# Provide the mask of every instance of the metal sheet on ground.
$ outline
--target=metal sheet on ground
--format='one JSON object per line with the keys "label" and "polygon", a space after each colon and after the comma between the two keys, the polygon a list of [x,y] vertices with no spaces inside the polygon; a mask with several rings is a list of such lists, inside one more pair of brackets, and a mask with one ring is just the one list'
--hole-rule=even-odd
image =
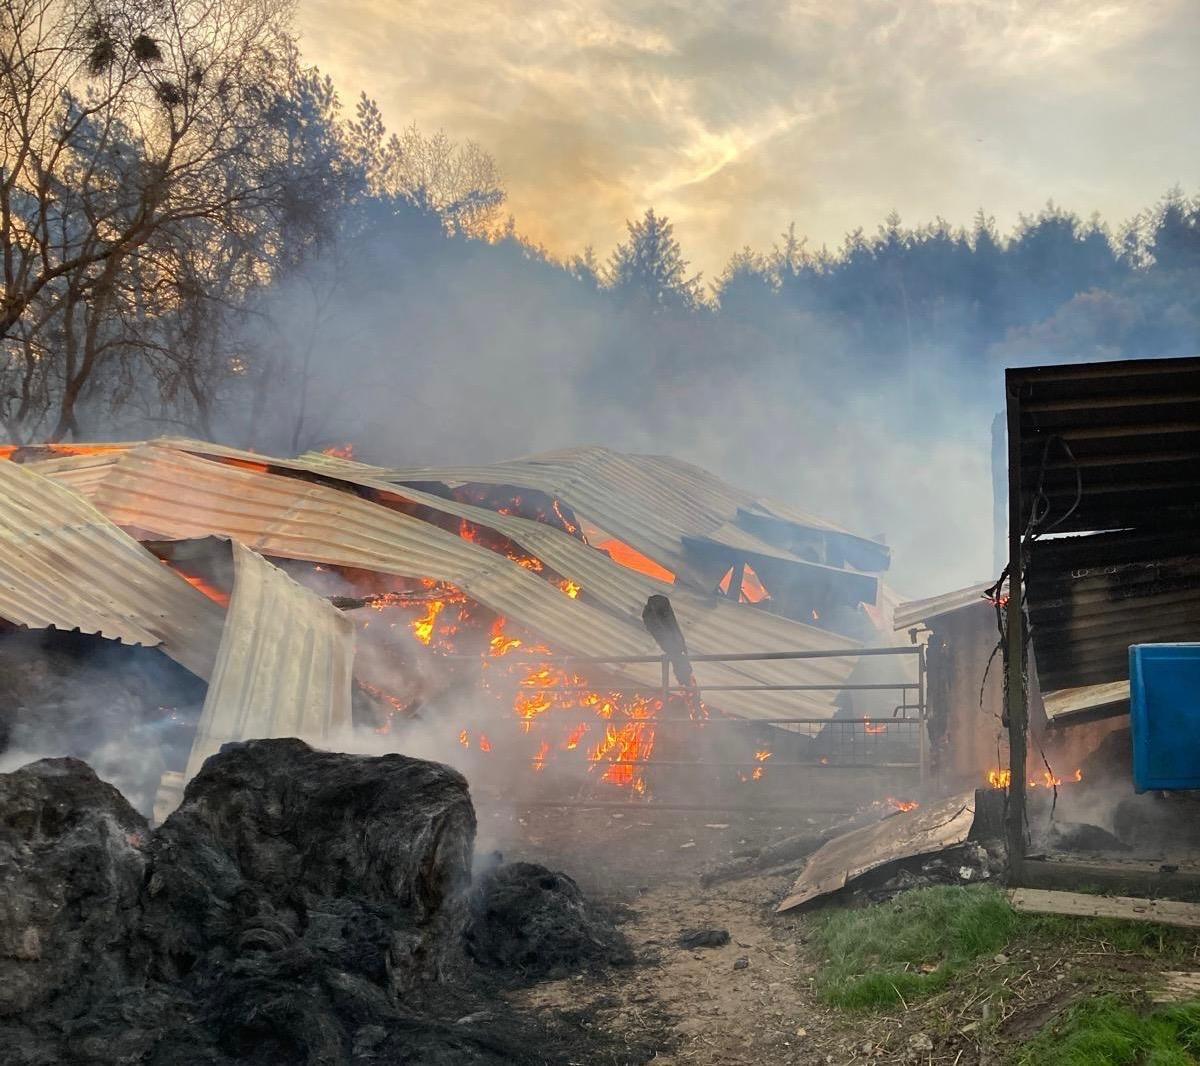
{"label": "metal sheet on ground", "polygon": [[968,792],[890,816],[873,825],[852,831],[829,842],[814,853],[787,896],[777,907],[777,912],[782,913],[839,890],[863,874],[892,862],[927,854],[933,854],[966,842],[974,821],[974,792]]}

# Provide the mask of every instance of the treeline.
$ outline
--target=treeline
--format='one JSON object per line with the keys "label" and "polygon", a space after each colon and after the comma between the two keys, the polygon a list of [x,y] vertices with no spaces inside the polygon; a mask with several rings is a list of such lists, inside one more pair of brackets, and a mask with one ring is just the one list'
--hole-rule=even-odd
{"label": "treeline", "polygon": [[393,444],[443,428],[446,412],[457,412],[488,448],[499,436],[480,436],[489,409],[518,411],[510,451],[605,434],[615,410],[623,441],[651,420],[748,403],[729,399],[730,370],[833,399],[865,380],[897,379],[931,365],[980,382],[1004,362],[1200,353],[1200,201],[1176,191],[1117,230],[1050,205],[1003,235],[982,212],[968,230],[939,221],[912,229],[891,216],[872,234],[856,230],[837,250],[813,249],[790,227],[771,251],[742,250],[712,282],[693,274],[669,220],[648,209],[603,262],[591,250],[564,261],[525,241],[504,213],[505,192],[494,162],[480,147],[414,129],[389,134],[376,105],[364,96],[347,116],[329,79],[303,65],[282,6],[265,0],[179,0],[168,6],[126,0],[4,0],[0,34],[0,247],[4,257],[0,316],[0,430],[14,442],[178,432],[299,451],[350,437]]}

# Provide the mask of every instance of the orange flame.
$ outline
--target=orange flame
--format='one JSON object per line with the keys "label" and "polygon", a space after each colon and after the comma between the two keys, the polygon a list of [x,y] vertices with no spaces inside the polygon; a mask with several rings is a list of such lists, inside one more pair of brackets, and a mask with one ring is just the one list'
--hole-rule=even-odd
{"label": "orange flame", "polygon": [[754,758],[760,762],[764,762],[772,756],[772,751],[767,750],[756,751]]}
{"label": "orange flame", "polygon": [[341,445],[333,445],[324,449],[322,454],[335,458],[350,460],[354,460],[354,445],[350,443],[346,443]]}
{"label": "orange flame", "polygon": [[460,744],[465,747],[469,747],[469,736],[468,731],[464,729],[458,735],[458,739]]}
{"label": "orange flame", "polygon": [[486,753],[490,753],[492,750],[492,745],[488,738],[485,734],[480,734],[479,739],[479,746],[480,750]]}
{"label": "orange flame", "polygon": [[864,716],[863,720],[864,724],[865,733],[871,735],[885,734],[888,730],[888,725],[885,723],[872,724],[868,718]]}
{"label": "orange flame", "polygon": [[901,800],[888,796],[886,802],[894,807],[898,810],[904,812],[910,811],[919,808],[920,804],[915,801],[909,801]]}
{"label": "orange flame", "polygon": [[[189,574],[175,567],[169,567],[190,585],[214,602],[224,607],[228,607],[230,600],[230,595],[196,575]],[[171,565],[163,560],[166,565]]]}
{"label": "orange flame", "polygon": [[[1048,770],[1043,770],[1039,776],[1029,778],[1026,786],[1032,789],[1040,788],[1048,788],[1052,789],[1068,783],[1075,783],[1083,780],[1083,775],[1081,769],[1077,769],[1065,779],[1057,777]],[[1000,768],[987,771],[987,778],[990,788],[1007,788],[1011,783],[1011,770],[1006,768]]]}

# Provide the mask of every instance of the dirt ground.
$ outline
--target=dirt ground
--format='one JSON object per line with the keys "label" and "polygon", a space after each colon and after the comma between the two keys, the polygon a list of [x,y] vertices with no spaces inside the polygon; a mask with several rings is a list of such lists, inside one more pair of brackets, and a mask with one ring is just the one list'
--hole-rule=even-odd
{"label": "dirt ground", "polygon": [[[712,866],[810,827],[793,816],[768,813],[719,816],[714,813],[535,809],[504,811],[480,810],[479,846],[567,871],[594,899],[629,908],[624,928],[639,961],[634,966],[534,986],[513,994],[522,1007],[569,1013],[580,1024],[623,1039],[629,1056],[613,1058],[613,1066],[647,1062],[669,1065],[927,1063],[948,1066],[990,1066],[1010,1061],[1013,1050],[1070,1004],[1088,996],[1155,986],[1164,966],[1144,957],[1120,954],[1102,941],[1014,944],[1008,954],[986,959],[940,994],[894,1010],[861,1014],[839,1011],[819,1001],[812,982],[820,961],[806,934],[814,919],[810,914],[776,916],[774,909],[795,875],[776,872],[703,888],[698,875]],[[729,944],[688,951],[675,943],[683,930],[714,927],[729,930]]]}

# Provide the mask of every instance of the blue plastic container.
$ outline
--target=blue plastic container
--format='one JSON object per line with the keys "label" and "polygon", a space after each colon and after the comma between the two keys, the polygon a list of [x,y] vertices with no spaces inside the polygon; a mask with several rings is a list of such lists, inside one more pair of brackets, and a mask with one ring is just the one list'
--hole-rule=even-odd
{"label": "blue plastic container", "polygon": [[1129,649],[1131,725],[1135,791],[1200,789],[1200,643],[1132,645]]}

